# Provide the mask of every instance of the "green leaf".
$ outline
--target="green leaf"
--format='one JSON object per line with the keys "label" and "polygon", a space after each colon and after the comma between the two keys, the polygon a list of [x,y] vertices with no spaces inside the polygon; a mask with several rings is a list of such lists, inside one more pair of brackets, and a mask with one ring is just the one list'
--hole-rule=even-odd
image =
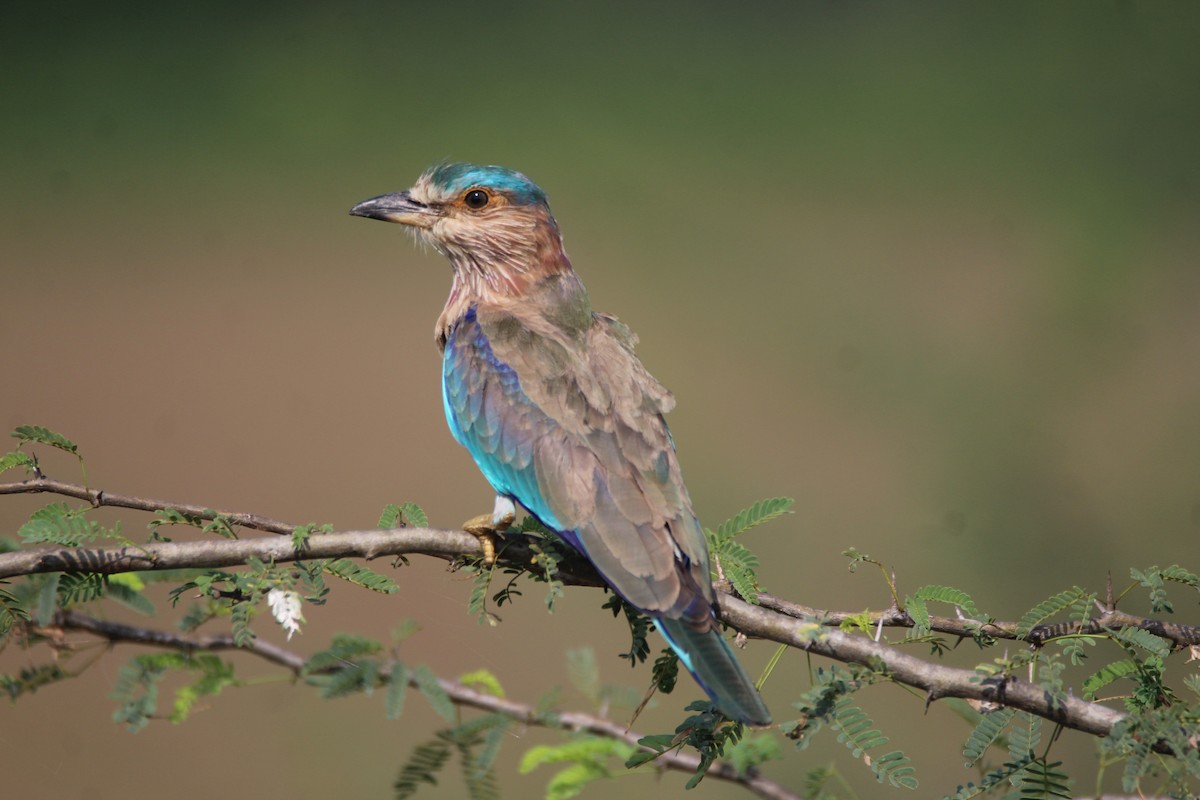
{"label": "green leaf", "polygon": [[1030,762],[1021,778],[1020,793],[1021,800],[1051,800],[1055,798],[1064,798],[1068,800],[1074,796],[1069,787],[1069,777],[1060,769],[1062,762],[1047,763],[1044,758],[1038,758]]}
{"label": "green leaf", "polygon": [[648,638],[651,627],[651,620],[646,616],[625,602],[617,595],[613,594],[601,607],[612,610],[615,617],[623,613],[630,628],[631,642],[628,652],[619,654],[621,658],[629,660],[631,667],[646,660],[650,653]]}
{"label": "green leaf", "polygon": [[59,449],[78,456],[78,448],[76,444],[62,435],[43,427],[26,425],[17,427],[10,435],[24,442],[38,443]]}
{"label": "green leaf", "polygon": [[945,585],[928,585],[920,588],[914,593],[914,597],[929,602],[939,602],[953,606],[961,610],[966,617],[977,620],[990,620],[990,617],[982,615],[971,597],[963,591]]}
{"label": "green leaf", "polygon": [[33,471],[37,464],[36,460],[32,457],[25,453],[20,451],[11,451],[0,458],[0,473],[4,472],[17,467],[23,467],[27,473]]}
{"label": "green leaf", "polygon": [[602,762],[614,755],[625,759],[635,748],[623,742],[605,737],[589,735],[583,735],[559,744],[533,746],[522,757],[518,769],[521,774],[527,774],[540,766],[558,763],[575,763],[587,761],[597,761]]}
{"label": "green leaf", "polygon": [[438,739],[423,744],[415,748],[412,754],[402,769],[394,785],[396,800],[406,800],[414,795],[422,784],[437,785],[436,775],[446,766],[451,754],[451,743]]}
{"label": "green leaf", "polygon": [[537,519],[531,515],[524,516],[517,528],[518,531],[524,533],[537,533],[544,536],[555,533],[546,527]]}
{"label": "green leaf", "polygon": [[[1014,762],[1009,762],[983,776],[979,785],[969,782],[964,786],[959,786],[955,794],[947,796],[944,800],[969,800],[984,794],[988,792],[1007,779],[1016,782],[1021,772],[1033,761],[1032,757]],[[1004,800],[1012,800],[1015,796],[1010,794],[1005,796]]]}
{"label": "green leaf", "polygon": [[625,761],[625,767],[628,769],[634,769],[644,764],[655,760],[663,751],[652,752],[643,750],[631,754]]}
{"label": "green leaf", "polygon": [[330,647],[312,655],[304,665],[304,673],[310,674],[333,669],[351,664],[358,659],[372,656],[382,651],[383,647],[380,642],[353,634],[339,633],[333,635]]}
{"label": "green leaf", "polygon": [[[21,622],[27,621],[32,617],[28,606],[30,598],[21,599],[11,592],[0,588],[0,651],[2,651],[8,636],[14,626]],[[8,585],[7,581],[0,580],[0,587]],[[23,584],[22,589],[26,588],[29,584]],[[52,597],[56,590],[52,590]]]}
{"label": "green leaf", "polygon": [[1164,579],[1169,581],[1181,583],[1195,589],[1200,590],[1200,576],[1178,565],[1173,565],[1162,570],[1161,573]]}
{"label": "green leaf", "polygon": [[293,528],[291,535],[292,546],[293,550],[299,552],[304,550],[313,531],[314,526],[310,524],[308,525],[298,525]]}
{"label": "green leaf", "polygon": [[200,670],[202,674],[196,681],[179,689],[176,694],[170,719],[171,723],[180,724],[189,717],[197,702],[203,697],[218,695],[225,687],[237,685],[232,663],[223,661],[215,656],[204,654],[192,655],[191,668]]}
{"label": "green leaf", "polygon": [[65,672],[59,664],[45,664],[23,667],[16,676],[0,674],[0,692],[7,695],[10,700],[15,700],[22,695],[34,693],[40,688],[75,676]]}
{"label": "green leaf", "polygon": [[725,749],[725,757],[735,768],[740,776],[746,776],[752,769],[756,768],[769,761],[780,757],[780,753],[778,740],[772,735],[760,735],[749,735]]}
{"label": "green leaf", "polygon": [[108,576],[104,593],[106,597],[116,601],[136,612],[146,616],[153,616],[157,613],[154,604],[141,592],[130,587],[126,582],[114,580],[124,575]]}
{"label": "green leaf", "polygon": [[1142,629],[1130,626],[1124,626],[1118,630],[1110,630],[1109,633],[1115,640],[1147,651],[1154,655],[1164,658],[1170,654],[1171,646],[1166,640]]}
{"label": "green leaf", "polygon": [[145,727],[156,712],[158,697],[158,685],[168,668],[185,669],[190,665],[186,654],[170,652],[135,656],[128,664],[119,670],[117,679],[110,697],[120,702],[113,716],[114,722],[125,723],[132,733]]}
{"label": "green leaf", "polygon": [[207,524],[203,525],[202,530],[209,533],[213,533],[226,539],[234,540],[238,539],[237,533],[232,526],[228,515],[221,514],[211,509],[205,509],[206,514],[211,515],[211,519]]}
{"label": "green leaf", "polygon": [[1091,701],[1096,699],[1097,693],[1106,686],[1119,679],[1136,673],[1139,665],[1132,659],[1126,659],[1121,661],[1110,663],[1084,680],[1082,687],[1084,694],[1084,699]]}
{"label": "green leaf", "polygon": [[19,529],[18,533],[26,543],[49,543],[67,547],[77,547],[106,534],[105,529],[95,522],[88,520],[85,516],[87,509],[72,509],[64,503],[51,503],[33,513],[28,521]]}
{"label": "green leaf", "polygon": [[391,529],[396,527],[400,524],[401,514],[401,507],[395,504],[387,504],[384,508],[380,516],[377,527],[381,529]]}
{"label": "green leaf", "polygon": [[556,601],[564,595],[563,583],[557,578],[558,568],[558,552],[548,539],[541,544],[530,542],[530,549],[533,554],[533,563],[541,569],[544,578],[548,585],[548,591],[545,600],[548,612],[553,613]]}
{"label": "green leaf", "polygon": [[659,691],[665,694],[670,694],[676,686],[679,672],[679,658],[670,648],[664,648],[660,655],[655,661],[652,668],[652,681]]}
{"label": "green leaf", "polygon": [[427,515],[421,507],[415,503],[411,502],[405,502],[400,507],[402,523],[409,527],[423,528],[428,527],[429,523]]}
{"label": "green leaf", "polygon": [[834,765],[817,766],[804,774],[802,797],[806,800],[834,800],[838,795],[827,790],[827,785],[832,781],[841,780]]}
{"label": "green leaf", "polygon": [[905,610],[913,621],[912,636],[917,637],[928,636],[931,632],[930,614],[925,600],[918,596],[910,596],[905,599]]}
{"label": "green leaf", "polygon": [[408,668],[400,662],[394,662],[392,666],[388,678],[388,683],[385,698],[385,709],[386,719],[395,720],[400,718],[403,712],[405,696],[409,677]]}
{"label": "green leaf", "polygon": [[716,532],[706,529],[704,531],[714,563],[714,568],[719,564],[721,573],[730,583],[736,592],[748,602],[757,604],[760,589],[755,572],[759,565],[758,558],[747,548],[732,540],[750,529],[787,513],[795,501],[790,498],[769,498],[758,502],[722,523]]}
{"label": "green leaf", "polygon": [[488,772],[493,768],[507,733],[514,723],[513,719],[502,713],[489,715],[492,719],[492,724],[485,732],[483,745],[477,754],[472,765],[473,769],[479,772]]}
{"label": "green leaf", "polygon": [[740,543],[731,540],[727,540],[720,543],[714,551],[715,555],[719,559],[724,574],[738,594],[751,604],[758,604],[759,585],[756,574],[759,563],[757,556]]}
{"label": "green leaf", "polygon": [[880,756],[864,758],[865,753],[888,743],[889,739],[873,726],[873,722],[853,701],[852,697],[844,697],[837,701],[830,723],[831,727],[839,732],[838,739],[850,749],[854,758],[864,760],[875,774],[879,782],[886,780],[897,788],[915,789],[918,785],[910,759],[900,751],[892,751]]}
{"label": "green leaf", "polygon": [[58,587],[63,573],[49,573],[42,578],[33,607],[33,618],[39,626],[49,625],[58,606]]}
{"label": "green leaf", "polygon": [[457,681],[463,685],[469,687],[498,698],[505,698],[504,689],[494,674],[484,668],[460,676]]}
{"label": "green leaf", "polygon": [[193,632],[205,623],[219,615],[218,604],[210,601],[204,604],[194,603],[189,606],[187,611],[175,626],[181,631],[187,633]]}
{"label": "green leaf", "polygon": [[545,800],[568,800],[577,796],[585,789],[588,784],[611,777],[610,772],[594,762],[582,762],[572,764],[556,773],[547,784]]}
{"label": "green leaf", "polygon": [[107,576],[97,573],[64,573],[60,581],[58,592],[59,605],[64,608],[74,605],[86,604],[105,596],[108,590]]}
{"label": "green leaf", "polygon": [[384,529],[389,529],[397,527],[414,527],[421,528],[428,527],[428,517],[421,507],[415,503],[407,502],[399,505],[389,504],[385,507],[380,517],[378,527]]}
{"label": "green leaf", "polygon": [[791,507],[795,502],[793,498],[780,497],[761,500],[722,523],[718,528],[716,535],[719,540],[727,540],[739,535],[757,526],[790,512]]}
{"label": "green leaf", "polygon": [[174,508],[166,508],[155,511],[155,518],[148,523],[147,527],[153,529],[163,526],[184,526],[202,529],[205,523],[204,519],[199,516],[178,510]]}
{"label": "green leaf", "polygon": [[474,570],[474,576],[468,602],[468,613],[475,616],[479,624],[487,623],[494,626],[498,623],[499,618],[487,609],[487,598],[491,580],[496,568],[495,565],[487,566],[481,562],[477,565],[471,565],[463,570]]}
{"label": "green leaf", "polygon": [[675,736],[671,734],[655,734],[644,736],[638,740],[638,744],[644,747],[651,748],[657,755],[675,746]]}
{"label": "green leaf", "polygon": [[635,755],[633,747],[617,740],[588,735],[573,738],[562,744],[536,746],[527,751],[520,762],[519,771],[523,774],[527,774],[540,766],[554,764],[564,764],[568,765],[553,776],[547,786],[546,797],[555,800],[565,800],[579,795],[588,784],[611,777],[608,761],[612,758],[626,760]]}
{"label": "green leaf", "polygon": [[361,657],[352,661],[344,663],[339,667],[318,676],[310,676],[309,682],[319,686],[319,693],[321,697],[329,699],[336,698],[359,692],[370,695],[379,681],[381,667],[378,659]]}
{"label": "green leaf", "polygon": [[1087,594],[1084,590],[1078,587],[1074,587],[1070,590],[1061,592],[1040,603],[1025,614],[1017,624],[1016,633],[1018,638],[1025,639],[1033,628],[1069,608],[1081,597]]}
{"label": "green leaf", "polygon": [[593,650],[588,647],[573,649],[568,649],[566,653],[568,677],[572,685],[593,703],[599,699],[601,687],[599,671]]}
{"label": "green leaf", "polygon": [[1042,718],[1027,712],[1017,712],[1014,717],[1009,737],[1009,751],[1010,761],[1015,762],[1023,761],[1031,762],[1041,741]]}
{"label": "green leaf", "polygon": [[125,586],[132,591],[139,592],[143,591],[146,587],[146,582],[140,574],[135,572],[127,572],[113,574],[108,576],[108,582],[110,586],[114,584]]}
{"label": "green leaf", "polygon": [[378,573],[347,558],[340,558],[325,564],[325,571],[350,582],[376,592],[390,594],[397,592],[399,587],[392,579]]}
{"label": "green leaf", "polygon": [[982,757],[988,748],[1000,738],[1015,714],[1014,710],[1010,708],[999,708],[987,713],[979,714],[979,720],[964,746],[963,754],[968,760],[966,766],[971,767]]}
{"label": "green leaf", "polygon": [[[510,720],[501,714],[491,714],[465,723],[452,729],[439,733],[438,737],[453,744],[459,755],[462,777],[466,787],[469,800],[500,800],[494,772],[490,769],[490,761],[494,760],[501,737]],[[482,762],[475,750],[481,743],[485,751]],[[485,731],[487,736],[480,736]]]}
{"label": "green leaf", "polygon": [[450,721],[455,720],[455,708],[453,702],[440,684],[437,678],[427,666],[422,665],[415,668],[412,672],[412,678],[417,688],[439,715]]}
{"label": "green leaf", "polygon": [[311,523],[294,526],[291,535],[293,550],[302,551],[313,534],[319,534],[332,533],[334,530],[334,525],[327,523],[323,524]]}
{"label": "green leaf", "polygon": [[239,647],[248,647],[256,637],[249,624],[254,612],[254,606],[251,601],[236,602],[231,608],[231,626],[235,643]]}

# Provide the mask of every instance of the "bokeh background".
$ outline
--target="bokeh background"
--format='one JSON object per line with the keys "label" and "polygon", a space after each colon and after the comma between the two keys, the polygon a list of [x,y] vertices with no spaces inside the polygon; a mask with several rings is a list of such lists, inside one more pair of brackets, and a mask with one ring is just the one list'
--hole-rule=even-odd
{"label": "bokeh background", "polygon": [[[841,551],[852,545],[894,567],[903,592],[934,581],[966,588],[986,612],[1008,619],[1072,583],[1101,589],[1107,569],[1123,584],[1131,566],[1200,564],[1200,9],[1194,3],[756,3],[21,4],[5,11],[0,39],[0,299],[0,425],[44,424],[80,442],[93,486],[347,528],[372,526],[385,503],[416,500],[444,527],[491,508],[489,489],[443,427],[432,327],[449,284],[448,266],[389,226],[346,216],[354,201],[408,186],[426,165],[445,158],[515,166],[544,186],[597,308],[616,313],[640,334],[643,361],[679,398],[671,421],[698,511],[710,526],[762,496],[793,495],[797,513],[750,536],[767,590],[822,608],[884,607],[889,599],[877,573],[847,571]],[[0,707],[0,763],[5,795],[30,800],[224,796],[385,798],[408,749],[429,737],[439,721],[415,698],[400,723],[385,721],[380,697],[323,702],[251,660],[232,656],[260,685],[226,692],[188,723],[130,735],[112,722],[108,692],[130,650],[104,656],[80,679]],[[404,652],[449,677],[486,667],[520,700],[567,681],[565,649],[594,647],[606,681],[643,688],[649,676],[615,657],[628,638],[593,590],[573,590],[550,617],[535,588],[492,630],[465,614],[469,583],[431,560],[414,559],[391,598],[339,590],[293,645],[311,653],[339,629],[383,638],[404,617],[422,625]],[[916,761],[924,797],[974,778],[958,754],[968,729],[950,710],[880,686],[861,696],[869,712]],[[794,787],[805,770],[834,759],[864,798],[885,792],[832,738],[767,769]],[[551,773],[515,774],[520,753],[553,736],[529,730],[507,742],[499,770],[507,797],[537,796]],[[790,652],[765,690],[779,720],[808,682],[805,658]],[[623,776],[586,796],[636,798],[682,791],[682,777]],[[644,731],[668,731],[697,692],[689,682],[637,722]],[[0,534],[10,535],[46,497],[0,501]],[[1089,777],[1094,743],[1071,735],[1056,752]],[[422,796],[457,797],[464,791],[453,770]],[[0,671],[16,671],[32,658],[13,646],[0,654]],[[756,675],[774,648],[752,642],[744,660]],[[740,797],[738,790],[705,782],[693,798]],[[55,476],[75,478],[71,461],[47,459]],[[1182,597],[1181,617],[1195,622],[1195,597]],[[259,636],[283,640],[268,618]],[[121,515],[135,536],[145,519]]]}

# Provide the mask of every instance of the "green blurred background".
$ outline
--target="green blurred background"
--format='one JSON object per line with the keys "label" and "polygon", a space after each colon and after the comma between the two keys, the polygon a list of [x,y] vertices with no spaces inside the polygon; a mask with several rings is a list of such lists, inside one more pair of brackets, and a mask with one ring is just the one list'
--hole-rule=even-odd
{"label": "green blurred background", "polygon": [[[384,503],[415,499],[444,527],[491,508],[489,489],[443,427],[432,327],[450,282],[448,267],[391,227],[346,216],[354,201],[407,187],[426,165],[448,157],[520,168],[546,189],[596,307],[617,314],[642,335],[641,358],[679,399],[671,421],[698,511],[710,526],[762,496],[794,495],[797,513],[747,539],[762,558],[764,587],[799,602],[843,610],[888,604],[879,575],[848,572],[840,552],[851,545],[895,567],[902,592],[935,581],[966,588],[986,612],[1008,619],[1073,582],[1101,589],[1106,571],[1178,562],[1199,569],[1200,499],[1200,7],[1192,3],[621,3],[21,4],[2,15],[0,425],[44,424],[80,442],[95,487],[351,528],[373,526]],[[223,796],[387,798],[399,764],[439,723],[419,700],[399,723],[384,721],[380,697],[323,702],[285,681],[225,692],[190,722],[129,735],[111,722],[110,685],[129,651],[106,655],[80,679],[0,708],[0,766],[7,796],[33,800]],[[448,676],[487,667],[517,699],[533,700],[545,684],[566,683],[565,649],[595,647],[605,680],[643,688],[649,676],[615,657],[628,638],[592,590],[571,591],[551,617],[534,589],[491,630],[465,614],[469,583],[417,558],[391,598],[340,590],[292,645],[312,653],[337,629],[383,637],[403,617],[423,626],[404,653]],[[969,729],[947,709],[880,686],[860,699],[916,762],[924,797],[974,778],[958,753]],[[883,792],[832,738],[767,769],[794,787],[805,770],[834,758],[865,798]],[[550,772],[516,776],[518,754],[551,735],[524,730],[507,742],[499,770],[507,797],[537,796]],[[808,683],[806,659],[789,653],[765,690],[778,720]],[[590,790],[588,797],[652,798],[683,787],[675,776],[625,776]],[[688,682],[637,722],[647,732],[669,730],[698,691]],[[4,498],[0,531],[9,534],[47,498]],[[1058,753],[1088,777],[1094,743],[1070,735]],[[756,675],[774,648],[752,642],[744,659]],[[464,790],[451,771],[427,796],[458,797]],[[0,657],[0,671],[18,670],[30,657],[11,645]],[[693,798],[744,796],[708,781]],[[270,676],[266,666],[235,656],[245,676]],[[55,476],[75,478],[71,462],[48,459]],[[1195,621],[1195,598],[1181,598],[1181,618]],[[282,634],[263,618],[259,636],[281,642]]]}

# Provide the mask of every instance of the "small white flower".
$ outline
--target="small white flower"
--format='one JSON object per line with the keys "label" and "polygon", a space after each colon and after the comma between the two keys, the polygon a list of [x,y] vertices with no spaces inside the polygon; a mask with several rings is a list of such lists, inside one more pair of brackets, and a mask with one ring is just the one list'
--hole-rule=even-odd
{"label": "small white flower", "polygon": [[300,623],[305,621],[302,612],[302,602],[298,592],[275,588],[270,590],[267,595],[268,604],[275,619],[287,633],[287,639],[291,639],[292,635],[300,630]]}

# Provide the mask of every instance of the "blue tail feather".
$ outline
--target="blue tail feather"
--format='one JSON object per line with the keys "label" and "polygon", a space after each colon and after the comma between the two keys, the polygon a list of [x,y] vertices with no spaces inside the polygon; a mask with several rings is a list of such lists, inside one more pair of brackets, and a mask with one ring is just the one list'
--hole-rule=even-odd
{"label": "blue tail feather", "polygon": [[771,725],[771,715],[758,692],[738,661],[730,646],[716,626],[706,632],[699,632],[680,619],[655,618],[655,623],[680,660],[722,713],[734,720],[757,726]]}

